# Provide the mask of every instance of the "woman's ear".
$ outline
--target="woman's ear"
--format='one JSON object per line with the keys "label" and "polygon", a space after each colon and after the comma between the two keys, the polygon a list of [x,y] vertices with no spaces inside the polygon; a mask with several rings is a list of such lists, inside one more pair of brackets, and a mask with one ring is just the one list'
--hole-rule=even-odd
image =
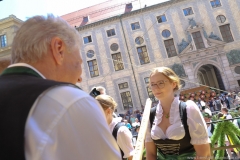
{"label": "woman's ear", "polygon": [[173,89],[175,89],[177,87],[177,83],[176,82],[172,82]]}

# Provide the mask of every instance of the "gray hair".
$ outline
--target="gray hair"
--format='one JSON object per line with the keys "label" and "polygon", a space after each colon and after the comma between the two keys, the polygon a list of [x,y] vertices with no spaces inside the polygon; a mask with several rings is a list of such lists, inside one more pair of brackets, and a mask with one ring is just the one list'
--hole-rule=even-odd
{"label": "gray hair", "polygon": [[41,59],[44,54],[47,54],[52,38],[57,37],[63,40],[68,49],[76,47],[80,48],[79,43],[80,45],[80,38],[79,34],[76,29],[70,26],[66,21],[59,17],[55,17],[52,15],[45,16],[47,17],[41,16],[35,16],[25,21],[17,32],[14,38],[12,45],[12,60],[11,58],[12,63],[25,62],[36,62]]}

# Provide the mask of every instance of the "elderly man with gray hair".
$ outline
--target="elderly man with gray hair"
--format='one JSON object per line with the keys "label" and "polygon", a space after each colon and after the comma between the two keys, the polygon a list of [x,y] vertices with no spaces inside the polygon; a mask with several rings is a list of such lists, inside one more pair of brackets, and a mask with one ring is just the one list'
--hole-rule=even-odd
{"label": "elderly man with gray hair", "polygon": [[120,151],[116,143],[109,130],[103,111],[96,100],[75,85],[77,81],[81,81],[82,67],[81,68],[82,60],[80,54],[80,48],[81,40],[78,32],[65,21],[58,17],[48,15],[47,17],[37,16],[31,18],[24,22],[15,35],[12,46],[11,65],[0,75],[0,102],[1,106],[0,119],[0,126],[1,130],[0,135],[0,159],[55,160],[117,160],[121,159]]}

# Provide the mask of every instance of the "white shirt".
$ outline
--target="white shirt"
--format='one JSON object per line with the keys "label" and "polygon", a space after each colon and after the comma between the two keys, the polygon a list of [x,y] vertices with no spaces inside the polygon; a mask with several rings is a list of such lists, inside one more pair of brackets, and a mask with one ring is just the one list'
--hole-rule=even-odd
{"label": "white shirt", "polygon": [[[132,142],[132,135],[130,131],[126,126],[123,126],[119,128],[117,134],[117,143],[123,152],[124,154],[123,158],[127,158],[134,155],[134,148]],[[113,130],[117,123],[121,122],[122,118],[120,117],[116,118],[113,118],[112,122],[109,125],[110,131],[113,132]]]}
{"label": "white shirt", "polygon": [[[158,128],[158,124],[162,121],[163,111],[161,106],[161,102],[157,105],[156,114],[152,127],[151,132],[150,129],[150,122],[149,122],[145,142],[150,142],[154,141],[151,139],[169,139],[178,140],[182,139],[185,135],[185,132],[184,127],[181,121],[179,109],[179,97],[175,97],[174,100],[171,105],[169,117],[169,121],[171,125],[168,127],[165,134],[159,126]],[[198,107],[194,102],[189,100],[189,101],[185,102],[187,103],[186,112],[187,110],[187,122],[191,139],[190,143],[193,145],[198,144],[205,144],[210,143],[210,139],[209,139],[207,131],[207,127],[202,115]]]}
{"label": "white shirt", "polygon": [[[210,137],[212,136],[211,129],[211,123],[207,128],[209,138]],[[211,122],[211,121],[210,120],[210,122]]]}
{"label": "white shirt", "polygon": [[225,114],[227,120],[228,119],[232,119],[232,118],[231,114]]}
{"label": "white shirt", "polygon": [[[121,155],[119,149],[109,130],[103,110],[96,101],[96,100],[80,89],[68,86],[59,86],[57,87],[51,88],[43,92],[36,100],[30,111],[26,122],[25,131],[25,156],[27,160],[104,160],[108,159],[115,160],[121,160]],[[10,66],[25,66],[33,69],[39,73],[36,69],[25,64],[17,64]]]}
{"label": "white shirt", "polygon": [[140,122],[134,122],[133,124],[132,122],[132,127],[140,126]]}

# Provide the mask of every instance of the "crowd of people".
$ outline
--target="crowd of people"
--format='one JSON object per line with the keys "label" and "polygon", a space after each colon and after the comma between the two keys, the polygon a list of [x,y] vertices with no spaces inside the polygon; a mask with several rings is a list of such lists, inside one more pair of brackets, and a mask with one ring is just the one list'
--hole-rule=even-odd
{"label": "crowd of people", "polygon": [[234,91],[232,92],[217,94],[216,97],[211,98],[208,102],[205,101],[200,98],[198,98],[200,99],[196,102],[200,110],[204,110],[205,108],[206,107],[210,109],[212,113],[213,112],[220,111],[222,107],[223,108],[227,108],[229,109],[238,107],[240,104],[240,92],[237,93]]}
{"label": "crowd of people", "polygon": [[[81,48],[81,40],[78,32],[65,21],[59,17],[49,16],[34,16],[23,23],[16,33],[12,45],[11,64],[0,74],[0,98],[1,109],[0,116],[0,125],[1,129],[0,136],[0,159],[43,160],[41,159],[62,160],[68,159],[75,160],[109,160],[132,159],[134,154],[134,144],[133,140],[137,135],[141,126],[142,115],[143,111],[133,111],[129,110],[126,114],[117,116],[114,112],[118,105],[113,98],[106,94],[106,90],[102,87],[94,87],[89,95],[74,84],[82,82],[82,61],[80,52]],[[149,85],[153,94],[159,101],[157,105],[151,109],[145,142],[147,160],[166,159],[190,159],[203,160],[210,159],[210,139],[208,127],[202,114],[207,113],[211,116],[213,111],[221,109],[222,113],[228,116],[227,109],[238,103],[239,96],[226,95],[217,97],[212,102],[206,103],[200,100],[197,104],[192,101],[181,102],[175,94],[181,87],[179,77],[168,67],[157,67],[152,70],[149,77]]]}

